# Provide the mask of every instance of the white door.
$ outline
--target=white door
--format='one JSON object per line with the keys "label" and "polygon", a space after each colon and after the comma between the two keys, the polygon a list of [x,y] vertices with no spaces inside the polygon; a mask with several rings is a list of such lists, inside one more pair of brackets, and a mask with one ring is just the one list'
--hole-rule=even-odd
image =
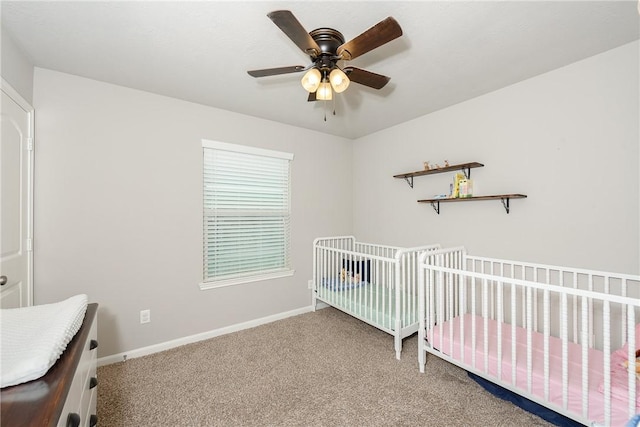
{"label": "white door", "polygon": [[33,110],[3,79],[2,83],[1,118],[0,163],[0,308],[13,308],[33,305],[32,279],[33,263],[32,241],[33,137]]}

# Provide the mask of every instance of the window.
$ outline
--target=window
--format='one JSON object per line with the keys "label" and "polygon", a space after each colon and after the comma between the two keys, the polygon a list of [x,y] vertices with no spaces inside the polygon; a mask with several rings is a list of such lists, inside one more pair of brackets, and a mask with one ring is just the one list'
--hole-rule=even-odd
{"label": "window", "polygon": [[203,140],[203,262],[203,282],[200,286],[204,289],[278,277],[292,275],[290,256],[290,163],[293,158],[292,154],[212,141]]}

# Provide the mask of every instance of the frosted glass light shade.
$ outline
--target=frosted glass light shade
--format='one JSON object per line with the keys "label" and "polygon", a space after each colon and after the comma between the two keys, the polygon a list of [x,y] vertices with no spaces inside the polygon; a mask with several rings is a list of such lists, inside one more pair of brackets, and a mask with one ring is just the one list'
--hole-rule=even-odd
{"label": "frosted glass light shade", "polygon": [[346,75],[341,69],[335,68],[330,72],[329,78],[331,85],[336,93],[341,93],[347,89],[350,83],[350,81]]}
{"label": "frosted glass light shade", "polygon": [[326,82],[322,82],[319,86],[316,92],[316,99],[321,100],[332,100],[332,91],[330,83]]}
{"label": "frosted glass light shade", "polygon": [[317,68],[313,68],[307,71],[301,80],[301,83],[304,89],[311,93],[316,92],[321,82],[322,77],[320,72]]}

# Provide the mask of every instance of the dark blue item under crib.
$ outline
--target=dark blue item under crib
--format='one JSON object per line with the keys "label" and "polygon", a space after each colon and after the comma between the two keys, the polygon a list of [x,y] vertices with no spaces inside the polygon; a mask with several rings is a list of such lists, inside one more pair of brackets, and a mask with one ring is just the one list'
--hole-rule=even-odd
{"label": "dark blue item under crib", "polygon": [[511,391],[470,372],[467,372],[468,376],[480,385],[486,390],[495,396],[510,402],[523,409],[533,414],[538,416],[548,422],[561,427],[584,427],[584,425],[572,419],[562,415],[550,409]]}

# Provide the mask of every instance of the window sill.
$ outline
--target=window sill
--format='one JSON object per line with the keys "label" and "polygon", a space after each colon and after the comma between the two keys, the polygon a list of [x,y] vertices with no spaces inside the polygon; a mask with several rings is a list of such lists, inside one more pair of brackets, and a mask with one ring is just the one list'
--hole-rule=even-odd
{"label": "window sill", "polygon": [[292,276],[295,272],[295,270],[284,270],[280,271],[257,275],[240,277],[222,280],[202,282],[199,284],[200,290],[205,290],[218,288],[254,282],[279,278]]}

